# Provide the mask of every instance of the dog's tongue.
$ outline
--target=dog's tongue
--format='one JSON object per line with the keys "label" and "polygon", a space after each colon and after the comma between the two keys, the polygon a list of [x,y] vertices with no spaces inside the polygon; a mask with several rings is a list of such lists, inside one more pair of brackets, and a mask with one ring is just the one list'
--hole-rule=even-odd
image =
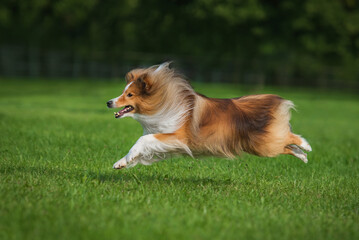
{"label": "dog's tongue", "polygon": [[117,112],[114,112],[115,116],[115,118],[119,118],[123,116],[125,112],[126,107]]}
{"label": "dog's tongue", "polygon": [[124,114],[129,112],[133,110],[134,108],[131,106],[126,106],[118,112],[114,112],[115,116],[115,118],[119,118],[123,116]]}
{"label": "dog's tongue", "polygon": [[124,113],[122,110],[118,112],[114,112],[115,116],[115,118],[120,118]]}

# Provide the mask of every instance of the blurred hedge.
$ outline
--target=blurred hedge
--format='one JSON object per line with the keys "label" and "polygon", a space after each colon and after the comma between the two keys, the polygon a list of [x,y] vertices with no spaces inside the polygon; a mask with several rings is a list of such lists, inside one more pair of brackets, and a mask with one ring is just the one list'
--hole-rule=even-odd
{"label": "blurred hedge", "polygon": [[232,73],[229,81],[235,81],[236,77],[242,77],[254,72],[261,72],[269,83],[288,84],[319,85],[323,82],[335,85],[342,84],[348,86],[359,86],[359,3],[355,0],[294,0],[288,1],[246,0],[168,0],[164,1],[154,0],[63,0],[59,1],[45,0],[2,0],[0,4],[0,43],[60,50],[72,51],[84,57],[92,57],[97,52],[105,52],[107,61],[122,59],[132,53],[139,53],[170,56],[195,62],[199,68],[231,69]]}

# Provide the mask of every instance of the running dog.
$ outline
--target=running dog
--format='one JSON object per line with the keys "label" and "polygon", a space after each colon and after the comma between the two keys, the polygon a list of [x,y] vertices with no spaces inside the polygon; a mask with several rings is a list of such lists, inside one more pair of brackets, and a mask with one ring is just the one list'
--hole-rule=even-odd
{"label": "running dog", "polygon": [[276,95],[268,94],[243,96],[238,98],[224,99],[210,98],[195,92],[189,83],[182,76],[169,67],[169,63],[165,63],[151,67],[132,70],[126,76],[127,83],[121,95],[107,102],[108,108],[123,108],[115,114],[115,118],[131,117],[138,121],[143,127],[143,134],[131,149],[127,155],[113,165],[115,169],[132,167],[139,163],[147,165],[164,158],[170,153],[186,153],[193,157],[193,154],[208,154],[232,158],[244,151],[258,156],[269,157],[274,157],[280,154],[287,154],[292,155],[307,163],[307,154],[303,151],[312,151],[311,147],[307,141],[299,135],[292,133],[289,122],[290,118],[290,111],[294,106],[292,102]]}

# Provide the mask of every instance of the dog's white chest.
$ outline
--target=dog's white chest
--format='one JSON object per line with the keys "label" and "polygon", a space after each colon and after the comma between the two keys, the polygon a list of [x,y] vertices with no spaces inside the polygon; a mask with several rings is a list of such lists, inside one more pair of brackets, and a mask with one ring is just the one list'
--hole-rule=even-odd
{"label": "dog's white chest", "polygon": [[157,114],[150,116],[143,115],[139,114],[134,114],[133,117],[136,120],[142,125],[144,131],[144,135],[148,134],[165,133],[172,133],[174,132],[181,127],[183,121],[183,117],[184,117],[183,111],[177,111],[179,112],[173,113]]}

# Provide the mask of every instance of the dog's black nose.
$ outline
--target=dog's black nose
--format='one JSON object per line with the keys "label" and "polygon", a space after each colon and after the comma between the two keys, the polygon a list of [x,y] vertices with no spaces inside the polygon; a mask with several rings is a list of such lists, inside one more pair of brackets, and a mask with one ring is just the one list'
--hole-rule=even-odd
{"label": "dog's black nose", "polygon": [[111,100],[107,102],[107,107],[111,107],[113,103],[113,101]]}

